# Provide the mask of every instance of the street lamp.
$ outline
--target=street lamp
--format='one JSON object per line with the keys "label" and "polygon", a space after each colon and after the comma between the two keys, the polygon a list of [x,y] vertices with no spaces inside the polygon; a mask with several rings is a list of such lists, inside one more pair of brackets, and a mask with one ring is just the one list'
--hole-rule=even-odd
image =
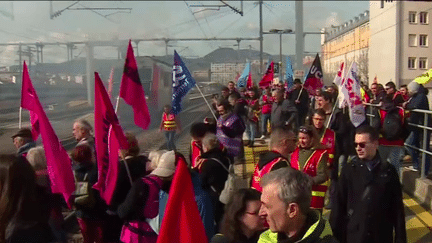
{"label": "street lamp", "polygon": [[280,38],[280,63],[282,63],[282,34],[286,34],[294,32],[291,30],[293,29],[286,29],[282,30],[278,29],[271,29],[270,28],[269,33],[278,34],[279,34]]}

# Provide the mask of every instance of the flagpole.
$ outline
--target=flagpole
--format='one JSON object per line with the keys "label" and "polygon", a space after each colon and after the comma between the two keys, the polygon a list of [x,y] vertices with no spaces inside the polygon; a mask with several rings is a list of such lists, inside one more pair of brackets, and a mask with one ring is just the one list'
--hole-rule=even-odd
{"label": "flagpole", "polygon": [[339,99],[337,98],[334,105],[331,113],[326,125],[326,128],[328,128],[330,124],[330,122],[334,113],[335,109],[339,102]]}
{"label": "flagpole", "polygon": [[296,100],[297,101],[299,101],[299,99],[301,95],[304,88],[302,84],[302,86],[301,91],[300,91],[298,96]]}
{"label": "flagpole", "polygon": [[209,108],[212,114],[215,119],[216,121],[217,119],[217,118],[212,109],[206,98],[204,96],[201,90],[200,89],[198,84],[196,84],[196,86],[201,95]]}
{"label": "flagpole", "polygon": [[117,96],[116,100],[115,113],[117,114],[118,109],[119,105],[119,96]]}
{"label": "flagpole", "polygon": [[21,129],[22,125],[22,107],[20,107],[19,112],[19,129]]}

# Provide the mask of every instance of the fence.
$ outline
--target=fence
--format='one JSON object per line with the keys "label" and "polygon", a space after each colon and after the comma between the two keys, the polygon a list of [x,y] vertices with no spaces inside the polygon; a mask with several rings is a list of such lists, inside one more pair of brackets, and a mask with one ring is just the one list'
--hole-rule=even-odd
{"label": "fence", "polygon": [[[421,153],[421,166],[420,171],[421,179],[425,179],[427,175],[425,172],[426,162],[426,155],[432,156],[432,152],[429,151],[430,143],[428,143],[428,137],[432,131],[432,127],[429,127],[430,120],[431,114],[432,116],[432,111],[428,110],[414,109],[409,111],[412,113],[414,112],[418,113],[422,113],[424,118],[423,119],[423,125],[419,124],[416,124],[409,122],[408,123],[409,126],[418,128],[422,130],[422,142],[420,143],[420,147],[413,146],[405,142],[404,145],[409,148],[413,149]],[[380,105],[367,103],[366,102],[367,108],[366,117],[372,118],[375,116],[373,113],[374,108],[378,108]],[[369,118],[369,123],[372,124],[372,119]]]}

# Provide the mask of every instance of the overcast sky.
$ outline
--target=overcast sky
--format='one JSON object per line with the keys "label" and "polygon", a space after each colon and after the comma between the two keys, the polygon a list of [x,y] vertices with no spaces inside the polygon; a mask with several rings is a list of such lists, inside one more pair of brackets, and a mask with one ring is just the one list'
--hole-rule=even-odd
{"label": "overcast sky", "polygon": [[[120,39],[137,38],[158,38],[167,37],[171,38],[240,37],[259,37],[259,7],[256,1],[243,1],[244,17],[226,7],[216,8],[190,7],[194,5],[222,5],[217,1],[112,1],[108,2],[96,1],[53,1],[53,12],[61,10],[75,3],[71,8],[83,8],[87,7],[100,8],[132,8],[131,13],[119,13],[114,10],[97,10],[97,13],[87,10],[65,10],[57,17],[50,19],[50,1],[0,1],[0,43],[15,43],[20,42],[33,43],[38,41],[45,42],[56,42],[81,41],[89,39],[108,40],[116,38]],[[318,31],[322,28],[340,24],[351,19],[369,9],[369,1],[304,1],[304,31]],[[295,3],[291,1],[264,1],[263,12],[263,30],[267,31],[274,28],[279,29],[295,29]],[[237,48],[234,41],[181,42],[170,43],[169,52],[171,55],[175,47],[181,56],[189,57],[196,56],[203,56],[220,47],[228,47]],[[67,60],[66,47],[44,47],[44,62],[59,62]],[[165,55],[165,42],[141,42],[139,46],[140,55]],[[0,47],[0,66],[16,64],[18,59],[16,46]],[[264,35],[264,51],[279,56],[279,35]],[[316,52],[320,50],[320,37],[316,35],[307,35],[305,42],[305,52]],[[294,35],[284,35],[283,40],[283,54],[295,54],[295,40]],[[114,48],[106,47],[100,47],[95,50],[95,58],[115,58],[117,54]],[[239,44],[241,49],[251,49],[259,50],[259,41],[243,41]],[[85,57],[85,51],[80,47],[74,51],[74,56]],[[240,1],[225,1],[235,7],[240,8]],[[13,12],[14,21],[8,16]],[[100,15],[110,15],[106,18]]]}

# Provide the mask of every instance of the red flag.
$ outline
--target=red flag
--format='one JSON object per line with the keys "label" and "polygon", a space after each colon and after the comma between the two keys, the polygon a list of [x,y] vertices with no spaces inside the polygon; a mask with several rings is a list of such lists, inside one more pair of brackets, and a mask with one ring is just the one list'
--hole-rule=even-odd
{"label": "red flag", "polygon": [[319,56],[317,53],[315,60],[314,60],[304,83],[303,87],[308,91],[309,95],[316,95],[316,90],[322,88],[324,84],[323,83],[323,74]]}
{"label": "red flag", "polygon": [[251,72],[249,72],[247,82],[247,88],[250,89],[254,86],[254,84],[251,77]]}
{"label": "red flag", "polygon": [[262,79],[259,83],[260,88],[262,88],[264,89],[271,85],[272,81],[273,83],[274,73],[274,62],[272,61],[268,67],[266,72]]}
{"label": "red flag", "polygon": [[372,83],[378,84],[376,83],[378,83],[377,76],[376,74],[375,76]]}
{"label": "red flag", "polygon": [[120,125],[111,102],[100,78],[98,73],[95,71],[95,100],[94,104],[95,108],[94,112],[95,116],[95,140],[97,160],[98,170],[98,181],[94,186],[95,189],[99,190],[101,197],[105,200],[107,204],[110,204],[116,185],[118,174],[118,164],[119,160],[118,153],[120,147],[126,149],[127,149],[128,145],[126,138]]}
{"label": "red flag", "polygon": [[203,243],[207,243],[208,241],[204,226],[200,216],[194,193],[191,177],[185,161],[182,158],[177,165],[177,168],[171,186],[168,200],[164,216],[158,238],[157,243],[193,243],[198,242]]}
{"label": "red flag", "polygon": [[126,103],[133,107],[134,113],[134,121],[136,125],[144,129],[148,129],[150,122],[150,116],[148,108],[145,97],[144,91],[139,77],[137,65],[133,52],[131,41],[129,41],[122,79],[120,87],[120,97],[123,98]]}
{"label": "red flag", "polygon": [[158,98],[159,100],[158,93],[160,77],[160,74],[161,70],[155,63],[153,66],[153,70],[152,87],[151,93],[152,99],[152,103],[154,107],[158,107]]}
{"label": "red flag", "polygon": [[110,99],[112,98],[113,84],[113,83],[114,67],[112,67],[108,81],[108,94]]}
{"label": "red flag", "polygon": [[61,193],[70,207],[70,201],[72,193],[75,191],[75,183],[71,165],[71,161],[66,151],[59,140],[52,127],[41,104],[33,86],[29,75],[26,63],[24,61],[23,68],[23,74],[22,79],[23,85],[21,106],[26,109],[32,112],[37,116],[46,157],[48,174],[51,182],[51,188],[53,193]]}

